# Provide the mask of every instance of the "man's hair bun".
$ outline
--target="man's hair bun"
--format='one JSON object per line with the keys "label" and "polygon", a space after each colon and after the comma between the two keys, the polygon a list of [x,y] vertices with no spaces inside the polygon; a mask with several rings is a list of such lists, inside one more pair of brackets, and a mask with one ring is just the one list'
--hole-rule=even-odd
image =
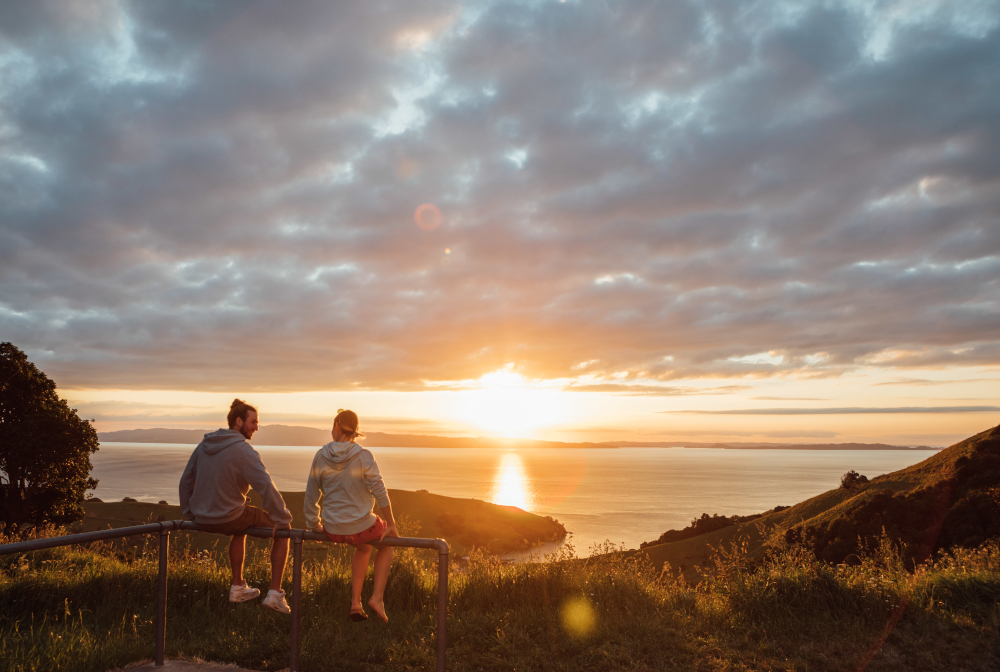
{"label": "man's hair bun", "polygon": [[237,417],[245,421],[250,411],[257,412],[256,408],[237,398],[232,402],[227,419],[229,428],[233,430]]}

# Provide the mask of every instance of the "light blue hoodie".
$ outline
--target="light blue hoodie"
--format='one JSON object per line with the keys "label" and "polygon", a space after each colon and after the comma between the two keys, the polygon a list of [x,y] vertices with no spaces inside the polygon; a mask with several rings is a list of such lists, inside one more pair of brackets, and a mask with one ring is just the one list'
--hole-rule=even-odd
{"label": "light blue hoodie", "polygon": [[[374,509],[376,503],[381,507],[389,507],[390,501],[377,464],[371,452],[354,442],[330,442],[322,447],[315,456],[310,471],[304,501],[304,512],[308,529],[312,529],[322,520],[324,529],[331,534],[348,535],[364,531],[373,525],[377,518]],[[319,506],[322,498],[322,513]]]}

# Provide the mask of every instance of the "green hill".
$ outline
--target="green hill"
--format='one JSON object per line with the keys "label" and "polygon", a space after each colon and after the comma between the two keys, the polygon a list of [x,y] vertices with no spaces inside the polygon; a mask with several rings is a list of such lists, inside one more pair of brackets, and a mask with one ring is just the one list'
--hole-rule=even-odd
{"label": "green hill", "polygon": [[936,550],[958,546],[969,548],[1000,534],[1000,427],[995,427],[960,442],[913,466],[872,479],[868,484],[850,491],[843,489],[830,490],[786,509],[764,513],[755,519],[682,540],[648,546],[634,554],[647,554],[657,567],[667,563],[682,571],[690,581],[698,578],[697,566],[706,563],[715,548],[745,541],[752,557],[759,558],[768,550],[793,542],[803,543],[814,550],[819,558],[834,563],[849,561],[853,554],[874,544],[884,529],[888,536],[907,545],[907,560],[920,563]]}
{"label": "green hill", "polygon": [[[422,491],[414,492],[390,489],[389,494],[402,535],[448,539],[454,555],[465,556],[475,547],[486,548],[495,553],[525,550],[544,542],[562,539],[566,534],[565,528],[554,520],[526,512],[515,507],[494,505],[478,500],[446,497]],[[76,528],[80,531],[103,529],[109,526],[115,528],[145,523],[149,521],[182,519],[180,506],[135,502],[84,502],[86,517]],[[293,514],[293,527],[305,527],[303,508],[304,492],[282,492],[286,505]],[[222,538],[217,535],[190,532],[188,542],[197,550],[216,548]],[[308,545],[313,553],[330,546],[317,543]],[[253,504],[261,506],[260,497],[251,490],[250,499]]]}

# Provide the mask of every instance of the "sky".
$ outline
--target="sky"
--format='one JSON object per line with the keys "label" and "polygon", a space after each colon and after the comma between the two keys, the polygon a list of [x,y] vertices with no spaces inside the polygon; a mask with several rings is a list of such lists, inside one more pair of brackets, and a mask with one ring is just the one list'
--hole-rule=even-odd
{"label": "sky", "polygon": [[49,1],[0,4],[0,339],[18,345],[97,429],[219,426],[236,396],[258,405],[263,423],[327,426],[338,408],[354,408],[368,430],[422,434],[527,436],[558,440],[848,442],[945,445],[1000,423],[1000,3],[928,0],[813,2],[702,0],[667,2],[138,2]]}

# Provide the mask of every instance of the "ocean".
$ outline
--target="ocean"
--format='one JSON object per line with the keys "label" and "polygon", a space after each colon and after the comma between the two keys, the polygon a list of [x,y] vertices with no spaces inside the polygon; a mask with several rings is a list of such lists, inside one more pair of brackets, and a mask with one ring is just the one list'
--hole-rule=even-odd
{"label": "ocean", "polygon": [[[587,556],[591,548],[606,541],[632,549],[670,529],[681,529],[700,514],[746,515],[796,503],[839,486],[840,477],[851,468],[870,478],[920,462],[937,451],[886,451],[736,450],[691,448],[554,449],[410,448],[372,448],[388,488],[423,490],[452,497],[471,498],[512,506],[560,520],[572,534],[569,538],[579,555]],[[92,476],[101,481],[93,496],[112,502],[127,496],[141,501],[178,503],[177,484],[194,446],[177,444],[103,443],[93,458]],[[256,446],[280,491],[304,491],[307,472],[318,447]]]}

